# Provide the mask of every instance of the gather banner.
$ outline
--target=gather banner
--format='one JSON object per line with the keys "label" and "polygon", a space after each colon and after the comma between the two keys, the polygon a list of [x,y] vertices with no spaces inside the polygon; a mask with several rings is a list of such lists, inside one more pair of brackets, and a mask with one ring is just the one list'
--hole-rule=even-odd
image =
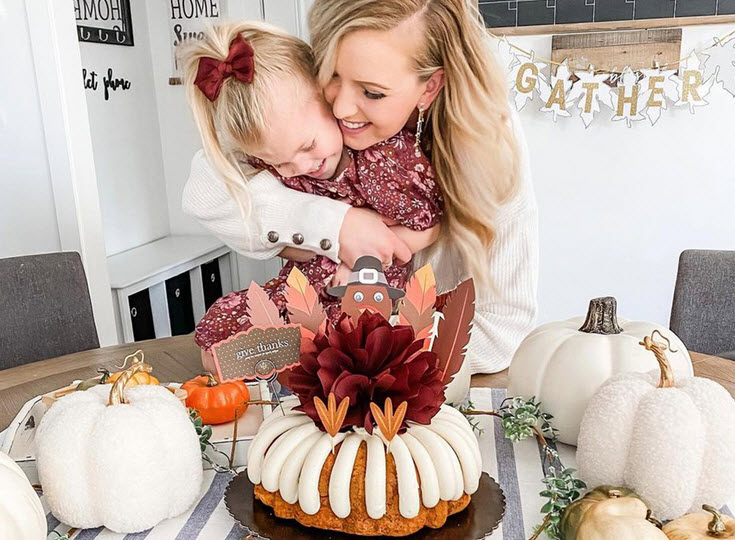
{"label": "gather banner", "polygon": [[720,38],[715,38],[713,44],[690,52],[687,56],[672,64],[637,70],[626,67],[620,71],[596,70],[592,65],[570,66],[567,60],[560,62],[538,58],[533,51],[527,51],[511,43],[504,37],[491,35],[499,40],[499,50],[511,58],[508,68],[508,83],[512,100],[517,110],[521,110],[538,97],[542,105],[539,110],[550,115],[555,122],[560,117],[579,116],[586,129],[597,119],[604,107],[612,111],[611,121],[624,121],[628,127],[641,120],[647,120],[655,126],[664,111],[686,107],[693,115],[697,108],[708,105],[707,98],[715,84],[719,84],[735,99],[735,30]]}

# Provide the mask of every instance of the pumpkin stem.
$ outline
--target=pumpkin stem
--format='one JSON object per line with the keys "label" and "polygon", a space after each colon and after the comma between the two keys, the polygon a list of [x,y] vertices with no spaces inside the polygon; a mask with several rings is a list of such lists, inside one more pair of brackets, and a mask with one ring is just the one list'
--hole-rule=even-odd
{"label": "pumpkin stem", "polygon": [[213,387],[218,385],[219,384],[213,375],[209,372],[206,372],[202,374],[202,376],[206,376],[208,378],[207,385],[209,387]]}
{"label": "pumpkin stem", "polygon": [[607,335],[618,334],[624,332],[617,322],[617,303],[615,297],[599,297],[590,301],[585,321],[579,330],[586,333],[593,333]]}
{"label": "pumpkin stem", "polygon": [[[638,343],[653,353],[659,364],[661,374],[658,388],[670,388],[675,387],[675,383],[673,371],[664,351],[671,350],[674,352],[670,347],[670,341],[657,330],[654,330],[651,336],[646,336],[643,341]],[[656,333],[669,343],[669,345],[654,340],[653,337]]]}
{"label": "pumpkin stem", "polygon": [[660,529],[663,529],[663,523],[652,516],[652,512],[649,508],[647,511],[646,517],[646,521],[647,521],[655,526]]}
{"label": "pumpkin stem", "polygon": [[116,405],[126,403],[124,393],[125,385],[139,372],[144,372],[149,373],[153,370],[151,366],[140,361],[141,362],[135,362],[119,376],[113,385],[109,395],[108,405]]}
{"label": "pumpkin stem", "polygon": [[708,535],[716,537],[723,536],[726,531],[725,525],[722,519],[721,513],[716,509],[710,505],[704,504],[702,507],[702,509],[709,513],[713,514],[713,518],[708,525]]}
{"label": "pumpkin stem", "polygon": [[100,383],[101,384],[105,384],[111,375],[110,371],[108,369],[104,368],[100,368],[96,370],[98,371],[97,372],[101,374]]}
{"label": "pumpkin stem", "polygon": [[144,362],[145,357],[143,351],[139,349],[132,354],[128,355],[124,358],[122,366],[115,366],[117,370],[122,370],[126,369],[127,364],[128,360],[131,360],[132,364],[137,363]]}

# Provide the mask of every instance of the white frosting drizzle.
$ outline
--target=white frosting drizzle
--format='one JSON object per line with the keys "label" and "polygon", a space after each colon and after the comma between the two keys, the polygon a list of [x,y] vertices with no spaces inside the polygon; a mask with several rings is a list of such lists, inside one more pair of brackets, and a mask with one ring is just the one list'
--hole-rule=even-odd
{"label": "white frosting drizzle", "polygon": [[475,443],[476,439],[475,435],[469,423],[461,413],[452,407],[447,408],[456,412],[459,417],[455,415],[445,415],[433,418],[431,422],[445,422],[460,428],[459,432],[465,439],[469,447],[472,451],[477,465],[480,470],[482,469],[482,459],[479,447],[479,445]]}
{"label": "white frosting drizzle", "polygon": [[427,508],[433,508],[439,503],[440,497],[439,483],[437,473],[429,454],[424,446],[408,432],[400,436],[408,448],[414,461],[416,464],[421,482],[421,492],[423,505]]}
{"label": "white frosting drizzle", "polygon": [[393,456],[396,468],[399,500],[399,511],[402,516],[406,518],[412,518],[417,516],[420,510],[419,491],[419,486],[414,461],[408,448],[401,438],[397,436],[392,439],[390,447],[390,452]]}
{"label": "white frosting drizzle", "polygon": [[352,472],[359,447],[363,440],[363,436],[353,433],[345,438],[335,460],[329,481],[329,493],[330,505],[335,515],[340,518],[345,518],[349,515],[351,510],[350,501],[350,488],[352,477]]}
{"label": "white frosting drizzle", "polygon": [[278,491],[279,487],[281,472],[284,466],[285,462],[308,435],[319,432],[319,430],[314,423],[307,423],[291,430],[281,437],[278,440],[267,453],[262,466],[261,482],[263,486],[267,491],[272,492]]}
{"label": "white frosting drizzle", "polygon": [[314,446],[322,437],[322,432],[318,431],[312,434],[299,445],[293,455],[289,456],[280,474],[279,487],[279,491],[282,498],[290,504],[295,504],[298,500],[299,479],[304,462]]}
{"label": "white frosting drizzle", "polygon": [[248,476],[252,483],[256,484],[260,483],[261,466],[265,451],[268,449],[273,441],[284,433],[293,428],[312,422],[305,414],[291,416],[283,416],[273,421],[263,429],[259,429],[258,433],[251,443],[248,455]]}
{"label": "white frosting drizzle", "polygon": [[[391,441],[390,448],[396,467],[400,514],[407,519],[417,516],[421,505],[431,509],[441,500],[457,500],[464,492],[471,494],[477,489],[482,468],[479,446],[470,425],[459,411],[444,405],[428,427],[410,423],[408,430]],[[279,491],[284,501],[293,504],[297,502],[305,513],[313,515],[320,509],[319,480],[323,466],[332,448],[331,436],[320,431],[304,413],[292,410],[299,402],[290,398],[284,402],[285,416],[278,409],[264,421],[248,452],[248,476],[254,484],[260,483],[269,492]],[[351,511],[350,488],[355,460],[361,444],[365,441],[367,448],[365,483],[365,502],[368,515],[375,520],[386,514],[386,446],[377,427],[371,436],[361,430],[336,435],[334,445],[341,443],[329,479],[329,500],[332,511],[340,518],[348,517]]]}
{"label": "white frosting drizzle", "polygon": [[458,458],[448,443],[437,434],[423,426],[411,426],[411,434],[421,442],[428,451],[437,473],[440,489],[440,499],[446,501],[455,500],[461,497],[463,486]]}
{"label": "white frosting drizzle", "polygon": [[462,436],[459,429],[448,423],[442,422],[435,422],[431,427],[435,433],[444,438],[450,445],[459,459],[461,467],[461,472],[464,482],[464,491],[468,493],[474,493],[477,489],[481,472],[478,468],[470,447],[466,442]]}
{"label": "white frosting drizzle", "polygon": [[[301,508],[306,514],[313,515],[319,511],[320,506],[319,483],[322,468],[329,454],[332,450],[332,437],[325,432],[312,448],[305,461],[299,478],[298,493],[299,503]],[[334,445],[339,444],[345,437],[345,433],[338,433],[334,439]]]}
{"label": "white frosting drizzle", "polygon": [[367,445],[367,456],[365,486],[366,490],[366,507],[368,515],[374,519],[379,519],[383,517],[387,511],[386,504],[386,457],[384,445],[382,439],[375,433],[366,437]]}

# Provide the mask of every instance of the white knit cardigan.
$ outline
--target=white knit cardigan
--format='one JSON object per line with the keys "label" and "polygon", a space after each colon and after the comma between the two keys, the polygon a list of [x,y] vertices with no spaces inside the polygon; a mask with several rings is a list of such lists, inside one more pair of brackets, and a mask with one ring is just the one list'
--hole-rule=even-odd
{"label": "white knit cardigan", "polygon": [[[184,212],[194,217],[210,232],[242,255],[257,259],[273,258],[287,245],[311,250],[337,261],[339,248],[338,236],[348,205],[342,202],[296,191],[286,187],[266,170],[248,180],[247,187],[251,202],[251,212],[247,220],[243,220],[240,210],[201,149],[192,160],[190,177],[185,187],[182,204]],[[503,370],[508,366],[519,343],[534,327],[537,315],[538,249],[538,214],[531,178],[527,148],[518,117],[514,113],[513,122],[522,157],[522,182],[516,197],[504,205],[495,219],[497,230],[494,242],[487,254],[476,254],[487,259],[486,267],[495,289],[479,289],[477,293],[472,335],[467,354],[472,373],[490,373]],[[430,258],[419,252],[415,258],[415,267],[430,261],[435,272],[438,292],[450,290],[469,275],[461,259],[451,245],[443,245],[433,249]],[[303,237],[303,243],[296,245],[292,237],[299,232]],[[329,250],[321,249],[330,244]]]}

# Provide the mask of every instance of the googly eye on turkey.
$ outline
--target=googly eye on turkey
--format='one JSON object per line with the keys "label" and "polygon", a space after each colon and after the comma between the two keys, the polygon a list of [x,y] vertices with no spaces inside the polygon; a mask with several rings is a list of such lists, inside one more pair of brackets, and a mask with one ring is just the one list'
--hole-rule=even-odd
{"label": "googly eye on turkey", "polygon": [[362,302],[364,298],[364,296],[362,292],[358,291],[354,293],[353,297],[356,302]]}
{"label": "googly eye on turkey", "polygon": [[384,297],[383,293],[378,291],[379,292],[375,292],[374,297],[373,296],[375,302],[379,303],[383,301]]}

